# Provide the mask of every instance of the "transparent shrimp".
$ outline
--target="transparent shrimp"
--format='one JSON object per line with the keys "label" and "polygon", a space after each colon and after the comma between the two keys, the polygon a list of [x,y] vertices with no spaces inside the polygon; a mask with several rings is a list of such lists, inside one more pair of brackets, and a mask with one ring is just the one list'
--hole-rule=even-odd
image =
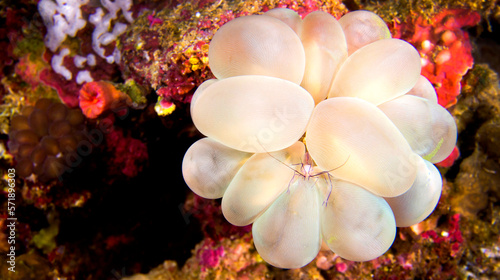
{"label": "transparent shrimp", "polygon": [[326,207],[329,199],[332,192],[333,186],[333,182],[331,181],[335,178],[330,173],[330,172],[340,168],[346,164],[351,156],[348,156],[346,160],[341,165],[330,170],[314,173],[315,167],[314,161],[306,150],[302,158],[300,163],[291,164],[289,165],[283,162],[265,150],[265,153],[294,172],[292,177],[289,182],[287,191],[289,194],[289,188],[292,183],[296,180],[300,180],[301,179],[305,181],[311,179],[315,180],[314,184],[311,185],[314,186],[321,177],[329,183],[330,188],[325,200],[322,205]]}

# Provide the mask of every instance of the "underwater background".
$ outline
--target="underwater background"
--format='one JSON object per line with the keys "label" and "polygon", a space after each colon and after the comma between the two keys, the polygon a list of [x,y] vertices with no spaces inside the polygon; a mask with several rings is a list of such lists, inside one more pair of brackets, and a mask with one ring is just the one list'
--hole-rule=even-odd
{"label": "underwater background", "polygon": [[[500,1],[489,0],[339,1],[210,1],[149,1],[43,0],[39,1],[0,1],[0,164],[1,168],[0,223],[0,279],[401,279],[500,279],[500,93],[498,75],[500,71]],[[387,23],[393,37],[406,40],[418,50],[423,60],[422,74],[435,86],[439,101],[455,118],[458,130],[457,148],[447,159],[437,165],[443,177],[443,192],[435,211],[421,223],[407,228],[398,228],[394,244],[383,256],[368,262],[346,261],[330,251],[321,251],[314,261],[301,269],[283,270],[269,265],[259,256],[252,242],[251,226],[237,227],[228,223],[221,214],[220,200],[207,200],[193,194],[182,178],[181,165],[184,154],[191,144],[202,137],[192,123],[189,111],[192,95],[202,82],[213,77],[208,66],[209,42],[218,28],[232,19],[249,14],[260,14],[276,7],[290,8],[303,17],[312,11],[322,10],[338,18],[350,11],[363,9],[375,12]]]}

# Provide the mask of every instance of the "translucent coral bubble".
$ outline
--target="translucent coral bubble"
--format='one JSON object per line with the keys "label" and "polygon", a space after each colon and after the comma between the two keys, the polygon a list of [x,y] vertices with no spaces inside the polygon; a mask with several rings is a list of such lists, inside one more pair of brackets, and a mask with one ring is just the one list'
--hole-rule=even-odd
{"label": "translucent coral bubble", "polygon": [[20,144],[12,140],[14,138],[11,136],[15,135],[16,132],[11,131],[9,134],[9,139],[10,139],[7,144],[8,149],[10,153],[14,155],[17,154]]}
{"label": "translucent coral bubble", "polygon": [[78,142],[77,138],[73,135],[67,135],[60,137],[58,141],[58,146],[61,151],[66,152],[71,152],[75,151],[78,146]]}
{"label": "translucent coral bubble", "polygon": [[327,97],[332,81],[340,66],[347,57],[347,47],[342,29],[336,19],[331,15],[325,12],[320,11],[316,11],[309,14],[304,18],[300,35],[304,47],[306,58],[306,66],[303,80],[301,84],[313,97],[316,103],[318,103]]}
{"label": "translucent coral bubble", "polygon": [[354,261],[367,261],[378,257],[387,251],[394,241],[396,230],[395,219],[390,207],[385,200],[354,184],[340,180],[334,180],[332,187],[330,181],[324,180],[319,180],[322,197],[324,200],[331,191],[328,202],[325,207],[321,207],[321,225],[323,240],[331,250],[343,258]]}
{"label": "translucent coral bubble", "polygon": [[13,131],[21,130],[30,129],[29,122],[27,117],[22,115],[16,115],[12,117],[11,121],[10,130]]}
{"label": "translucent coral bubble", "polygon": [[397,196],[408,190],[412,185],[416,175],[416,157],[405,139],[387,116],[374,105],[361,99],[349,97],[341,97],[326,100],[318,104],[312,115],[306,134],[306,145],[311,156],[319,167],[323,170],[332,170],[331,173],[336,177],[362,186],[375,194],[386,197]]}
{"label": "translucent coral bubble", "polygon": [[[34,174],[38,177],[43,174],[44,170],[44,166],[43,161],[41,164],[35,165],[34,164],[33,173]],[[44,179],[45,181],[45,178]]]}
{"label": "translucent coral bubble", "polygon": [[32,154],[31,153],[35,147],[35,145],[31,144],[24,144],[20,145],[17,151],[16,159],[17,158],[23,158],[28,157]]}
{"label": "translucent coral bubble", "polygon": [[391,38],[390,32],[386,24],[379,16],[374,13],[369,11],[360,10],[348,13],[339,19],[339,22],[345,34],[349,56],[350,55],[360,48],[368,44],[378,40]]}
{"label": "translucent coral bubble", "polygon": [[199,96],[201,96],[205,90],[210,85],[218,81],[217,79],[211,79],[204,81],[196,90],[192,97],[190,106],[190,110],[192,111],[194,107]]}
{"label": "translucent coral bubble", "polygon": [[286,80],[264,76],[251,75],[234,77],[220,80],[206,88],[198,98],[191,111],[192,118],[195,125],[201,133],[229,147],[246,152],[270,152],[286,148],[298,140],[303,134],[310,116],[314,107],[314,101],[308,92],[301,87]]}
{"label": "translucent coral bubble", "polygon": [[318,254],[321,244],[320,219],[319,213],[320,209],[318,194],[317,190],[314,186],[316,180],[309,180],[297,179],[290,185],[288,190],[282,193],[278,198],[253,224],[252,231],[255,246],[261,257],[267,262],[275,266],[282,268],[299,268],[311,262]]}
{"label": "translucent coral bubble", "polygon": [[304,74],[305,60],[304,50],[299,38],[291,28],[282,21],[270,16],[252,15],[237,18],[227,23],[218,30],[211,41],[209,51],[209,64],[214,75],[219,79],[242,75],[262,75],[276,77],[288,80],[297,84],[301,82]]}
{"label": "translucent coral bubble", "polygon": [[77,126],[83,123],[85,119],[85,118],[83,114],[80,109],[70,109],[66,117],[66,120],[73,126]]}
{"label": "translucent coral bubble", "polygon": [[37,166],[41,165],[44,161],[47,155],[46,151],[39,145],[37,145],[37,146],[32,152],[30,156],[32,162]]}
{"label": "translucent coral bubble", "polygon": [[60,153],[60,150],[58,146],[58,142],[54,137],[50,136],[46,136],[41,139],[41,147],[46,151],[48,155],[54,155],[54,156]]}
{"label": "translucent coral bubble", "polygon": [[68,109],[64,104],[60,103],[53,103],[48,107],[47,112],[50,121],[57,121],[65,119],[68,112]]}
{"label": "translucent coral bubble", "polygon": [[11,137],[11,140],[13,140],[21,144],[37,145],[39,139],[38,135],[31,130],[20,130],[22,131],[18,131],[13,134],[13,137]]}
{"label": "translucent coral bubble", "polygon": [[49,132],[50,136],[56,137],[60,137],[62,136],[70,133],[72,129],[71,126],[68,121],[64,120],[60,121],[57,121],[52,123],[49,128]]}
{"label": "translucent coral bubble", "polygon": [[424,220],[427,216],[431,214],[438,202],[441,194],[442,186],[442,179],[439,170],[431,163],[425,160],[421,159],[418,164],[418,169],[417,176],[414,183],[410,189],[400,196],[389,198],[385,198],[393,211],[396,221],[396,226],[401,227],[411,226]]}
{"label": "translucent coral bubble", "polygon": [[420,60],[420,56],[416,49],[407,42],[397,39],[382,39],[369,44],[361,48],[348,57],[338,72],[330,89],[329,97],[337,97],[341,96],[356,97],[364,99],[376,105],[406,93],[415,85],[420,75],[421,67]]}
{"label": "translucent coral bubble", "polygon": [[235,150],[221,144],[216,141],[209,138],[203,138],[194,143],[187,151],[184,157],[182,165],[182,171],[184,179],[192,191],[198,195],[205,198],[214,199],[222,197],[227,187],[236,173],[245,162],[251,155],[251,154]]}
{"label": "translucent coral bubble", "polygon": [[33,172],[33,166],[32,162],[28,159],[23,159],[19,161],[18,161],[16,165],[16,172],[18,176],[24,178],[30,176]]}
{"label": "translucent coral bubble", "polygon": [[286,24],[293,30],[294,30],[296,34],[300,34],[301,32],[302,24],[302,20],[299,14],[294,11],[290,9],[284,8],[276,8],[268,11],[264,13],[264,15],[269,16],[276,18],[280,20]]}
{"label": "translucent coral bubble", "polygon": [[424,158],[434,163],[444,160],[454,149],[457,137],[457,129],[455,121],[448,111],[438,104],[420,97],[409,95],[405,95],[384,103],[378,106],[391,120],[402,133],[410,145],[413,151]]}
{"label": "translucent coral bubble", "polygon": [[46,135],[47,135],[48,131],[49,123],[47,116],[44,111],[37,109],[36,109],[30,114],[29,119],[29,121],[31,129],[39,136],[42,137]]}
{"label": "translucent coral bubble", "polygon": [[230,223],[239,226],[244,226],[250,224],[281,194],[288,186],[295,172],[286,164],[298,163],[305,151],[304,143],[297,142],[287,149],[268,154],[267,153],[257,154],[253,155],[242,167],[231,182],[222,200],[222,210],[225,217]]}
{"label": "translucent coral bubble", "polygon": [[31,116],[31,113],[36,109],[32,106],[26,106],[21,110],[21,114],[24,116],[29,117],[30,114]]}
{"label": "translucent coral bubble", "polygon": [[35,104],[35,108],[36,108],[43,111],[47,110],[49,107],[49,106],[53,104],[53,101],[49,99],[45,98],[44,98],[37,100],[37,102]]}
{"label": "translucent coral bubble", "polygon": [[48,156],[44,162],[43,165],[43,175],[44,179],[53,179],[57,178],[62,175],[62,174],[65,170],[65,166],[63,164],[61,159],[53,156]]}
{"label": "translucent coral bubble", "polygon": [[415,86],[407,93],[407,95],[411,95],[421,97],[426,99],[433,103],[438,103],[438,101],[437,94],[435,89],[428,79],[421,75]]}

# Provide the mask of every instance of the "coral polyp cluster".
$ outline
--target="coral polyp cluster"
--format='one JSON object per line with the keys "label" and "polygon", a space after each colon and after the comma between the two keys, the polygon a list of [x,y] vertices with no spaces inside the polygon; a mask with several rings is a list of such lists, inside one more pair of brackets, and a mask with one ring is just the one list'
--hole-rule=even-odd
{"label": "coral polyp cluster", "polygon": [[338,21],[330,14],[320,11],[312,12],[302,19],[297,13],[287,9],[273,9],[264,14],[240,17],[222,26],[213,37],[209,51],[209,64],[216,79],[205,81],[196,91],[191,102],[191,113],[195,126],[207,137],[193,144],[184,157],[183,174],[188,186],[197,194],[206,198],[222,198],[222,211],[228,222],[238,226],[253,224],[252,230],[255,246],[264,260],[277,267],[296,268],[304,266],[316,257],[323,242],[338,255],[349,260],[362,261],[374,259],[384,253],[394,241],[397,226],[404,227],[420,222],[430,214],[439,200],[442,185],[441,174],[432,164],[443,160],[452,152],[456,141],[456,127],[454,119],[437,101],[435,90],[421,74],[421,59],[419,53],[407,42],[391,38],[388,28],[377,15],[366,11],[358,11],[347,14]]}
{"label": "coral polyp cluster", "polygon": [[79,109],[69,109],[63,104],[45,98],[37,101],[34,106],[27,106],[23,108],[21,113],[12,117],[8,144],[9,150],[14,156],[17,162],[16,169],[20,177],[29,177],[33,175],[38,179],[45,181],[58,178],[64,171],[66,164],[65,160],[67,155],[75,152],[78,147],[79,143],[83,138],[83,125],[85,118]]}

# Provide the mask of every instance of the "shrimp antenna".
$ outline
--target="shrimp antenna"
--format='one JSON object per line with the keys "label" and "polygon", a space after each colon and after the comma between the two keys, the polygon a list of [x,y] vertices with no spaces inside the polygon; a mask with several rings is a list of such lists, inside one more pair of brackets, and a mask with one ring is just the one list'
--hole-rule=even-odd
{"label": "shrimp antenna", "polygon": [[345,161],[341,165],[330,170],[324,171],[322,171],[312,176],[318,176],[323,174],[328,173],[335,170],[340,168],[344,166],[348,161],[350,157],[350,154]]}
{"label": "shrimp antenna", "polygon": [[333,183],[331,178],[332,176],[331,174],[327,173],[328,178],[330,185],[330,190],[325,200],[322,204],[322,205],[326,207],[328,203],[328,201],[330,198],[333,188]]}
{"label": "shrimp antenna", "polygon": [[257,139],[257,141],[259,144],[267,154],[281,164],[285,166],[291,170],[295,173],[294,175],[295,177],[295,174],[302,175],[302,174],[288,165],[278,159],[267,151],[264,146],[260,143],[259,139]]}
{"label": "shrimp antenna", "polygon": [[344,163],[339,166],[327,171],[323,171],[318,173],[312,176],[320,176],[324,174],[325,174],[328,176],[327,178],[330,184],[330,190],[325,200],[322,205],[326,207],[328,203],[328,201],[331,195],[333,187],[332,176],[329,172],[330,172],[339,168],[340,168],[345,165],[348,161],[350,157],[350,154],[345,161],[344,162]]}

